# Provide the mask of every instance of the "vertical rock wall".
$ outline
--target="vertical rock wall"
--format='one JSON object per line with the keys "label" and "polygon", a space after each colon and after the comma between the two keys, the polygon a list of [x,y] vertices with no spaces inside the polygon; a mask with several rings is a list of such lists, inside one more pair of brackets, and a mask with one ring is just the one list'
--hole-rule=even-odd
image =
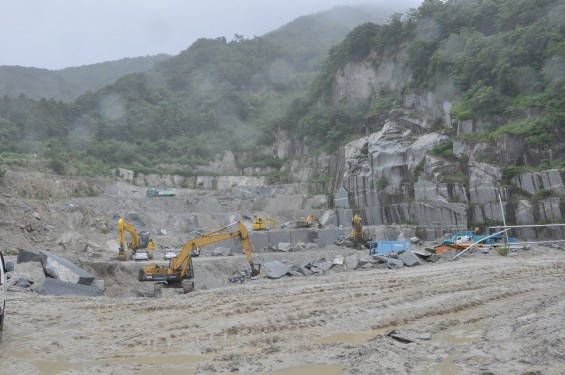
{"label": "vertical rock wall", "polygon": [[[351,218],[353,212],[361,212],[365,225],[409,224],[465,228],[478,223],[504,223],[515,225],[558,222],[562,220],[562,214],[565,207],[562,197],[565,193],[565,171],[556,169],[524,174],[512,178],[510,187],[502,184],[503,166],[486,163],[480,160],[498,157],[487,144],[458,141],[453,145],[454,159],[429,155],[434,146],[443,142],[448,138],[437,133],[417,134],[398,126],[398,122],[388,122],[380,132],[352,141],[344,147],[343,155],[345,168],[342,175],[335,178],[341,182],[335,191],[334,200],[335,207],[342,210],[338,213],[339,222],[345,225]],[[514,143],[503,148],[505,155],[513,154]],[[363,154],[364,144],[368,153]],[[521,199],[519,194],[524,195],[526,199]]]}

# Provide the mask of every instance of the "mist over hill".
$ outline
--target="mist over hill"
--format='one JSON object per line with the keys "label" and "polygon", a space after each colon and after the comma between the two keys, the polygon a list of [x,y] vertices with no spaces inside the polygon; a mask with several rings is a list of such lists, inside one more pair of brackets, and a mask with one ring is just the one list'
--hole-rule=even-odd
{"label": "mist over hill", "polygon": [[168,59],[170,56],[161,53],[161,55],[130,58],[76,67],[72,67],[59,70],[50,70],[37,68],[14,66],[0,66],[0,96],[6,95],[13,98],[22,95],[32,99],[38,100],[42,98],[71,102],[87,91],[95,91],[114,82],[119,78],[128,74],[142,72],[149,70],[158,62]]}

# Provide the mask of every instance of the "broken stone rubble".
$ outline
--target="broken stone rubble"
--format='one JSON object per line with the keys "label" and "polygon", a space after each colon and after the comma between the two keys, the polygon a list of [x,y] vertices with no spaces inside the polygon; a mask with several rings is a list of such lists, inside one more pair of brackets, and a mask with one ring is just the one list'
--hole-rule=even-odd
{"label": "broken stone rubble", "polygon": [[346,256],[339,254],[330,260],[322,258],[304,265],[300,265],[294,264],[288,261],[271,261],[264,264],[266,275],[268,278],[277,279],[287,275],[294,276],[327,275],[335,272],[374,268],[391,269],[397,269],[405,266],[412,267],[425,263],[428,258],[431,262],[435,262],[442,258],[440,255],[424,253],[425,256],[420,255],[416,252],[412,251],[405,251],[400,254],[391,254],[395,257],[388,257],[380,255],[371,256],[369,260],[361,258],[356,254],[350,254]]}

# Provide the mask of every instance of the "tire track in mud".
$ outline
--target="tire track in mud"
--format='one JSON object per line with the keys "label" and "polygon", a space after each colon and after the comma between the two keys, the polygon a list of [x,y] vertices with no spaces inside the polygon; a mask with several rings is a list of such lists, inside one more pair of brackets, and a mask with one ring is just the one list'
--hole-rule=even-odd
{"label": "tire track in mud", "polygon": [[[457,268],[451,272],[421,272],[417,275],[395,273],[382,280],[369,282],[362,280],[354,283],[340,282],[330,285],[321,280],[316,280],[316,284],[304,286],[300,282],[287,283],[288,289],[274,298],[270,285],[254,285],[253,292],[246,296],[243,303],[237,291],[227,298],[225,291],[217,293],[220,304],[215,304],[212,312],[208,304],[214,296],[200,295],[190,308],[190,302],[174,303],[179,308],[186,309],[187,315],[198,316],[205,310],[210,320],[222,320],[224,325],[207,327],[181,325],[172,327],[176,330],[190,330],[194,334],[195,328],[201,338],[235,336],[241,341],[247,337],[252,340],[258,335],[272,333],[288,335],[306,328],[321,331],[338,330],[344,320],[358,320],[367,322],[366,315],[372,316],[371,312],[382,312],[395,317],[369,325],[359,325],[359,330],[376,329],[400,325],[430,316],[441,316],[475,308],[488,303],[538,291],[545,286],[535,286],[536,281],[560,276],[563,266],[551,268],[525,265],[501,275],[497,267],[492,267],[479,271],[475,269],[462,275]],[[421,278],[430,274],[436,277],[437,282],[452,284],[441,288],[423,289]],[[515,281],[528,279],[529,285],[523,284],[515,285]],[[265,320],[261,315],[273,315],[272,319]],[[374,278],[373,274],[364,276],[363,279]],[[453,283],[455,276],[459,280]],[[202,307],[193,307],[201,303]],[[474,283],[478,278],[482,281]]]}
{"label": "tire track in mud", "polygon": [[[460,262],[386,271],[374,270],[339,273],[333,276],[253,281],[240,285],[158,300],[143,298],[67,298],[12,296],[10,303],[11,321],[22,321],[7,328],[17,335],[21,334],[26,342],[9,349],[3,360],[43,336],[53,337],[33,345],[33,350],[45,359],[57,352],[64,352],[67,357],[79,357],[86,363],[96,358],[119,359],[136,358],[143,355],[157,356],[161,353],[176,353],[209,355],[220,360],[225,353],[233,352],[235,346],[244,348],[241,354],[258,362],[287,353],[296,353],[311,359],[324,358],[325,349],[348,350],[340,344],[316,343],[315,338],[346,332],[373,332],[394,327],[444,331],[458,324],[470,324],[479,320],[498,319],[505,306],[518,305],[524,310],[544,299],[554,298],[564,288],[565,260],[496,259],[492,264],[481,261]],[[41,307],[57,303],[57,309],[47,308],[44,313]],[[40,323],[31,319],[40,318]]]}
{"label": "tire track in mud", "polygon": [[[270,313],[274,310],[280,310],[280,306],[284,304],[284,310],[280,315],[276,322],[268,322],[269,328],[259,325],[245,325],[233,330],[240,332],[263,332],[302,328],[311,324],[304,321],[313,316],[331,315],[339,311],[333,307],[338,306],[343,318],[353,314],[349,312],[348,308],[364,306],[360,311],[363,313],[372,310],[391,309],[397,305],[401,310],[406,303],[413,303],[426,297],[431,299],[443,295],[466,292],[470,295],[460,295],[461,300],[478,291],[486,292],[485,283],[494,282],[499,286],[529,276],[531,282],[532,267],[525,267],[507,275],[498,275],[496,267],[480,272],[472,272],[472,278],[483,280],[479,285],[471,283],[464,275],[458,274],[458,282],[453,282],[454,275],[443,272],[431,272],[436,284],[450,282],[450,288],[423,290],[421,277],[429,276],[430,272],[423,272],[425,275],[394,275],[388,280],[367,282],[327,284],[322,283],[312,286],[300,287],[295,291],[291,285],[285,293],[279,293],[274,300],[272,289],[264,290],[264,286],[256,286],[257,295],[247,296],[244,303],[237,297],[220,296],[226,292],[221,292],[212,312],[204,295],[196,301],[175,302],[175,306],[185,309],[188,314],[196,316],[205,312],[211,320],[216,318],[240,320],[241,315],[249,315],[247,321],[254,322],[254,314]],[[156,310],[154,306],[147,307],[145,303],[137,302],[128,306],[134,315],[144,312],[150,313]],[[321,317],[313,326],[320,325]],[[193,305],[203,304],[199,309]],[[544,267],[539,267],[539,271],[544,271]],[[445,307],[448,312],[453,307]],[[220,330],[211,334],[221,334]],[[183,329],[182,325],[174,328]],[[502,292],[502,296],[510,292]],[[107,309],[112,309],[111,304]],[[166,309],[167,305],[160,308]]]}

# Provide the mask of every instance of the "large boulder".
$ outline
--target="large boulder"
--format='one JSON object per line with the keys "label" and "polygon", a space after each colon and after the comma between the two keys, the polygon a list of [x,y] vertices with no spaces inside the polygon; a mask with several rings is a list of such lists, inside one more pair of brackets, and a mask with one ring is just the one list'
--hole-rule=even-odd
{"label": "large boulder", "polygon": [[273,279],[277,279],[282,277],[288,274],[291,269],[292,264],[284,263],[280,261],[272,261],[270,262],[266,262],[263,266],[266,273],[267,277]]}
{"label": "large boulder", "polygon": [[420,259],[414,252],[409,250],[409,251],[404,252],[401,254],[399,254],[398,259],[403,261],[406,266],[411,267],[419,265],[423,264],[422,263]]}
{"label": "large boulder", "polygon": [[86,285],[90,285],[95,278],[94,276],[74,264],[68,260],[44,250],[40,250],[39,252],[44,270],[46,274],[55,279],[72,283]]}
{"label": "large boulder", "polygon": [[17,262],[18,264],[22,263],[35,262],[41,262],[41,257],[38,253],[31,251],[23,249],[18,249]]}

